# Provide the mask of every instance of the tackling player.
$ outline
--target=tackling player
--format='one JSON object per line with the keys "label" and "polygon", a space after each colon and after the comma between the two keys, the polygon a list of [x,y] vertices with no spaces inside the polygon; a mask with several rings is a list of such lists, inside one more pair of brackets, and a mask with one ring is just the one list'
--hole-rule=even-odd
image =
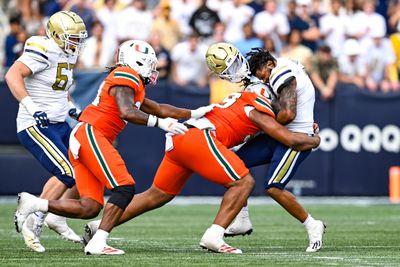
{"label": "tackling player", "polygon": [[[160,165],[150,189],[135,196],[119,220],[119,225],[143,213],[162,206],[173,199],[181,190],[187,180],[193,172],[199,173],[202,177],[227,188],[217,215],[213,223],[204,234],[200,242],[201,246],[212,251],[222,253],[242,253],[241,249],[233,248],[223,241],[224,232],[246,201],[254,186],[254,181],[248,170],[238,156],[229,149],[247,140],[262,130],[280,142],[297,150],[308,150],[318,146],[320,140],[318,136],[313,137],[303,133],[292,133],[285,127],[276,122],[269,98],[252,92],[243,92],[229,95],[225,100],[202,118],[186,121],[189,130],[184,136],[167,136],[165,156]],[[97,229],[100,221],[93,221],[88,224],[85,231],[84,241],[88,241]],[[236,71],[245,70],[239,65]]]}
{"label": "tackling player", "polygon": [[[313,84],[305,72],[303,66],[297,62],[283,58],[275,59],[269,52],[262,49],[254,49],[248,54],[249,58],[250,71],[252,76],[248,78],[245,71],[235,68],[233,63],[226,60],[218,60],[218,56],[225,51],[239,53],[236,48],[229,44],[219,43],[210,47],[207,54],[207,61],[210,69],[224,79],[234,82],[244,81],[245,91],[270,96],[278,108],[276,118],[278,122],[285,125],[290,131],[310,134],[314,133],[313,124],[313,113],[315,97]],[[305,251],[310,252],[315,252],[321,249],[323,235],[325,227],[322,221],[316,220],[306,211],[296,199],[285,187],[293,176],[301,162],[310,154],[311,150],[301,152],[294,150],[278,140],[266,135],[260,135],[244,145],[237,151],[237,155],[244,161],[248,168],[270,163],[265,183],[266,193],[269,195],[294,217],[304,224],[309,236],[309,245]],[[231,226],[225,232],[226,236],[250,234],[252,230],[252,226],[246,205],[242,210]]]}
{"label": "tackling player", "polygon": [[[73,70],[83,43],[87,35],[86,29],[83,21],[77,14],[67,11],[61,11],[51,16],[48,22],[46,31],[47,37],[41,36],[33,36],[26,41],[23,54],[10,68],[5,76],[6,81],[14,97],[20,102],[17,118],[17,134],[21,143],[40,163],[48,171],[53,174],[44,187],[40,197],[48,199],[59,199],[64,193],[64,198],[77,198],[76,189],[66,191],[75,185],[73,168],[68,159],[68,145],[71,129],[65,121],[69,113],[75,117],[79,116],[77,110],[69,100],[68,91],[74,83],[73,76]],[[40,235],[44,220],[47,225],[63,237],[71,241],[80,242],[80,238],[67,226],[65,218],[50,214],[44,219],[44,213],[38,212],[31,215],[21,229],[26,245],[36,252],[44,252],[45,248],[40,244]]]}
{"label": "tackling player", "polygon": [[112,68],[109,74],[101,84],[96,98],[83,112],[79,119],[80,123],[72,131],[70,141],[70,157],[76,176],[76,184],[81,197],[79,200],[48,200],[37,198],[27,193],[19,194],[18,206],[16,214],[16,226],[18,230],[25,220],[28,214],[38,210],[44,212],[48,211],[70,217],[86,219],[96,217],[103,207],[104,203],[104,186],[111,190],[111,195],[105,207],[99,230],[90,242],[86,245],[84,250],[86,254],[100,254],[113,255],[124,254],[124,251],[107,246],[106,240],[109,234],[134,196],[135,190],[135,181],[128,171],[122,158],[112,144],[115,139],[125,126],[129,122],[150,127],[158,127],[170,133],[180,135],[187,131],[187,127],[173,119],[164,117],[185,118],[196,118],[201,117],[213,108],[212,106],[202,107],[195,110],[182,109],[164,104],[159,104],[145,97],[145,85],[156,82],[158,74],[156,70],[157,60],[154,50],[147,42],[136,40],[131,40],[122,43],[117,52],[116,67]]}

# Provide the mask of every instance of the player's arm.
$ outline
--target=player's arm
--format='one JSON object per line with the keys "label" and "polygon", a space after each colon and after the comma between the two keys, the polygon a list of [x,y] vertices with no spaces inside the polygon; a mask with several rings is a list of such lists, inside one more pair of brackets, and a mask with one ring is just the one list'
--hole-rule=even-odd
{"label": "player's arm", "polygon": [[279,111],[276,116],[276,120],[281,124],[285,125],[293,121],[296,116],[297,110],[297,94],[296,89],[297,83],[295,77],[292,76],[286,79],[284,83],[278,88],[279,98]]}
{"label": "player's arm", "polygon": [[179,108],[168,104],[160,104],[155,101],[145,98],[141,106],[141,110],[149,114],[151,114],[161,118],[171,117],[172,118],[178,119],[199,118],[203,116],[208,112],[212,110],[214,106],[212,105],[201,107],[195,110],[191,110],[183,108]]}
{"label": "player's arm", "polygon": [[170,118],[163,119],[153,115],[150,115],[134,107],[134,91],[130,87],[122,86],[115,86],[110,89],[109,94],[115,98],[120,114],[120,118],[129,122],[140,125],[146,125],[149,127],[158,127],[168,132],[176,134],[184,134],[187,129],[185,126]]}
{"label": "player's arm", "polygon": [[249,118],[262,130],[271,137],[283,144],[296,150],[301,151],[307,150],[318,147],[320,143],[320,136],[309,136],[303,133],[295,133],[290,131],[285,127],[280,124],[272,117],[268,115],[254,109],[249,113]]}

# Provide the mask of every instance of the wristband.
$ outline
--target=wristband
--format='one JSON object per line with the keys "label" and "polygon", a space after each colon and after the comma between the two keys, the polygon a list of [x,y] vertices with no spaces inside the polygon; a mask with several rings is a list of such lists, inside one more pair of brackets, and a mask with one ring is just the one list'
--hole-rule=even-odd
{"label": "wristband", "polygon": [[26,96],[19,102],[23,105],[24,105],[30,115],[32,116],[36,113],[34,112],[40,111],[39,107],[36,105],[30,97],[31,96]]}
{"label": "wristband", "polygon": [[147,125],[149,127],[154,127],[156,126],[158,121],[158,117],[153,115],[150,115],[150,113],[148,118]]}

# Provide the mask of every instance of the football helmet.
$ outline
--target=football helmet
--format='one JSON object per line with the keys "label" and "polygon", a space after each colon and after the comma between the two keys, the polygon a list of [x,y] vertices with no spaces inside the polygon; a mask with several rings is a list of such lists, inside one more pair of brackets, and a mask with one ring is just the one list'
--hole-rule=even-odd
{"label": "football helmet", "polygon": [[221,78],[236,83],[243,81],[243,79],[250,77],[250,70],[249,65],[247,61],[243,56],[238,49],[229,43],[220,42],[210,46],[206,53],[206,62],[208,67],[212,72],[216,74]]}
{"label": "football helmet", "polygon": [[140,40],[128,40],[121,44],[117,52],[117,56],[116,63],[118,65],[128,66],[133,69],[142,77],[144,84],[149,84],[147,83],[155,84],[158,76],[158,72],[156,69],[158,61],[154,50],[151,45],[144,41]]}
{"label": "football helmet", "polygon": [[67,53],[71,55],[78,56],[83,48],[84,42],[88,35],[86,29],[85,25],[83,21],[80,16],[73,12],[69,11],[61,11],[52,15],[49,19],[47,23],[46,32],[47,36],[55,41],[59,47]]}

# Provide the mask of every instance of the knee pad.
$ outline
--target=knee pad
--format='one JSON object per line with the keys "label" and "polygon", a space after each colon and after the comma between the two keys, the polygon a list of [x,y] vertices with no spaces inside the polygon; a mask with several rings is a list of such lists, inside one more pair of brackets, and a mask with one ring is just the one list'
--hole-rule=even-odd
{"label": "knee pad", "polygon": [[108,203],[111,203],[117,206],[123,210],[128,206],[130,202],[133,198],[135,193],[135,186],[133,185],[126,185],[122,186],[119,186],[114,188],[112,191],[111,197],[109,199]]}

